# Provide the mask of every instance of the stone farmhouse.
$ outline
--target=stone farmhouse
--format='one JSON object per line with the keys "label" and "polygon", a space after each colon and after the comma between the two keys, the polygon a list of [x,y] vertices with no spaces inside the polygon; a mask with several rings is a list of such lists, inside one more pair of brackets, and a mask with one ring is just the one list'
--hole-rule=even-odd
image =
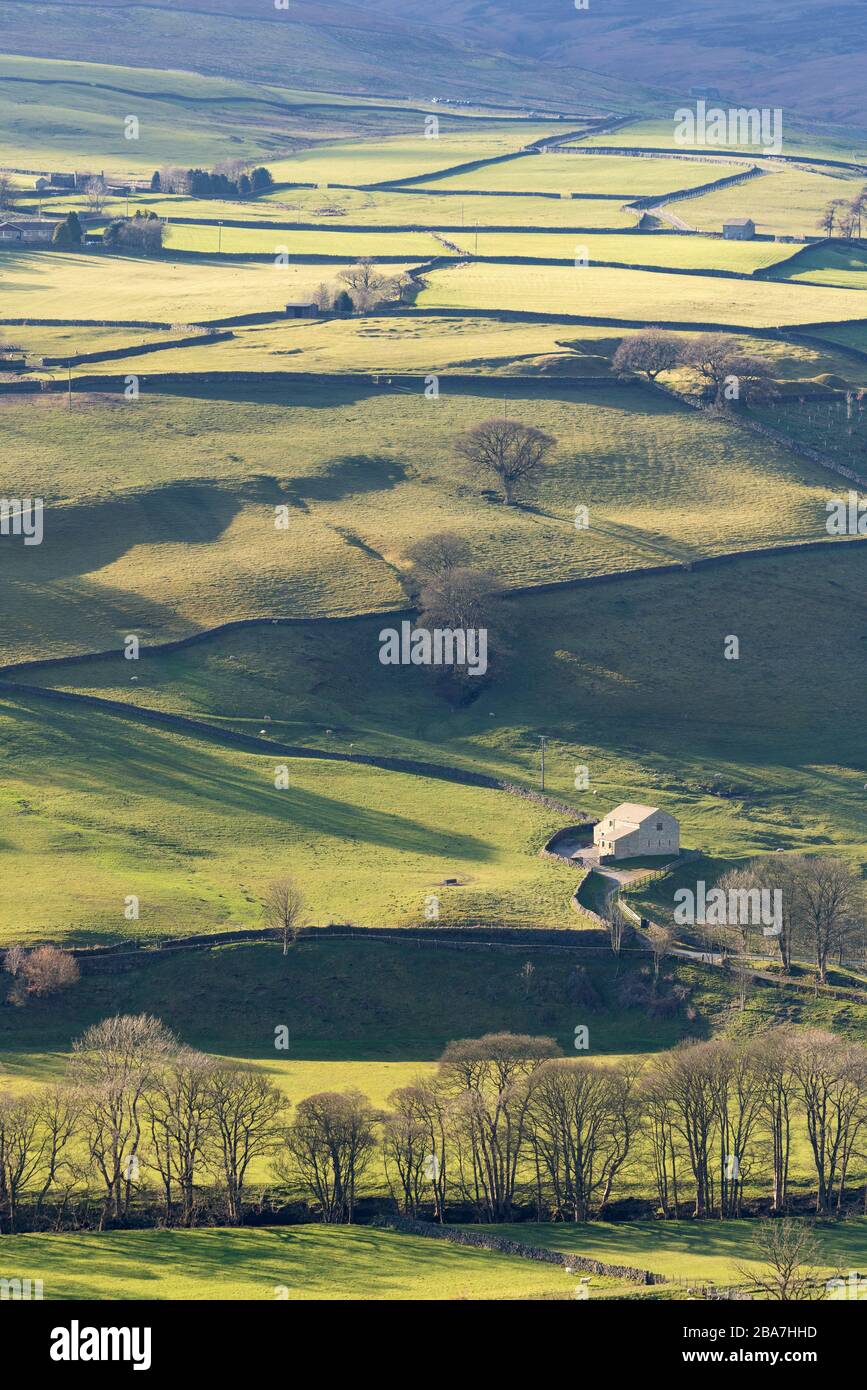
{"label": "stone farmhouse", "polygon": [[618,860],[649,855],[657,855],[670,859],[675,857],[680,851],[679,823],[672,815],[658,808],[634,803],[622,803],[605,815],[595,825],[593,833],[594,845],[599,849],[600,859],[607,858]]}

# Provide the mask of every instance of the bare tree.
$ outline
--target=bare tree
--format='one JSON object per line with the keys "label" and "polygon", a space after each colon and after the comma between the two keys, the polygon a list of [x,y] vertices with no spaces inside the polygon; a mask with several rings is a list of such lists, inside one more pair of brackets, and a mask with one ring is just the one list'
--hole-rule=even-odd
{"label": "bare tree", "polygon": [[757,1053],[757,1075],[762,1089],[761,1118],[763,1128],[770,1138],[772,1166],[772,1210],[776,1213],[785,1211],[788,1201],[788,1182],[791,1145],[792,1094],[794,1081],[792,1064],[795,1042],[795,1032],[786,1025],[772,1030],[761,1038]]}
{"label": "bare tree", "polygon": [[469,544],[455,532],[445,531],[431,533],[408,547],[404,555],[415,571],[425,578],[437,579],[455,569],[467,568],[471,565],[472,553]]}
{"label": "bare tree", "polygon": [[79,1117],[78,1101],[74,1091],[68,1087],[50,1087],[36,1094],[34,1101],[42,1142],[40,1173],[41,1186],[37,1198],[37,1211],[41,1211],[50,1192],[57,1184],[60,1173],[71,1168],[68,1151],[76,1131]]}
{"label": "bare tree", "polygon": [[0,172],[0,211],[7,211],[14,207],[14,201],[17,190],[11,178],[8,174]]}
{"label": "bare tree", "polygon": [[605,898],[599,913],[607,928],[611,947],[619,966],[622,947],[628,924],[621,905],[619,892],[615,890]]}
{"label": "bare tree", "polygon": [[829,961],[835,953],[842,959],[847,945],[856,938],[858,921],[863,918],[863,902],[861,885],[848,865],[838,858],[827,856],[802,857],[797,866],[797,886],[800,914],[805,933],[811,944],[819,981],[826,982]]}
{"label": "bare tree", "polygon": [[[318,1204],[324,1223],[352,1223],[354,1215],[359,1184],[376,1146],[374,1124],[377,1116],[366,1096],[354,1089],[342,1093],[328,1092],[307,1097],[298,1103],[294,1119],[285,1136],[286,1152],[278,1163],[277,1173],[289,1186],[301,1188]],[[419,1134],[410,1167],[413,1171],[424,1142]],[[407,1151],[404,1146],[401,1151],[405,1160]],[[392,1140],[397,1137],[393,1129]]]}
{"label": "bare tree", "polygon": [[472,1204],[481,1218],[490,1221],[511,1220],[522,1154],[525,1146],[531,1078],[545,1060],[561,1054],[552,1038],[505,1034],[496,1034],[449,1043],[441,1058],[438,1075],[446,1092],[455,1099],[450,1114],[456,1181],[464,1199]]}
{"label": "bare tree", "polygon": [[105,181],[100,175],[89,180],[85,185],[84,190],[87,206],[90,213],[98,215],[103,211],[107,196],[107,189]]}
{"label": "bare tree", "polygon": [[151,1138],[151,1164],[158,1172],[163,1186],[166,1222],[170,1224],[173,1218],[175,1191],[181,1199],[181,1225],[188,1228],[193,1222],[196,1179],[214,1135],[214,1118],[211,1112],[211,1088],[216,1062],[201,1053],[185,1048],[159,1073],[145,1100],[145,1111]]}
{"label": "bare tree", "polygon": [[833,200],[827,204],[820,217],[817,223],[818,227],[825,232],[829,238],[833,235],[833,231],[836,224],[838,207],[837,206],[838,200]]}
{"label": "bare tree", "polygon": [[672,370],[680,363],[682,344],[675,335],[657,328],[649,328],[622,339],[613,357],[613,367],[619,374],[626,375],[637,373],[644,375],[653,383],[662,372]]}
{"label": "bare tree", "polygon": [[819,1248],[809,1223],[791,1218],[768,1218],[761,1222],[754,1238],[755,1249],[764,1262],[764,1267],[757,1270],[754,1265],[738,1266],[738,1274],[749,1287],[775,1301],[821,1300],[825,1292],[816,1286],[811,1270],[821,1262]]}
{"label": "bare tree", "polygon": [[672,929],[651,922],[644,935],[648,946],[652,953],[654,970],[654,983],[658,985],[661,964],[671,951],[675,938],[675,934]]}
{"label": "bare tree", "polygon": [[504,419],[489,419],[458,437],[455,443],[455,452],[469,467],[472,473],[479,475],[493,474],[500,481],[506,505],[514,505],[516,488],[532,481],[541,470],[550,451],[557,442],[554,437],[538,429]]}
{"label": "bare tree", "polygon": [[530,1087],[529,1132],[542,1175],[541,1180],[555,1218],[582,1222],[588,1220],[595,1201],[603,1208],[609,1199],[614,1179],[627,1161],[638,1119],[635,1097],[636,1068],[624,1065],[612,1066],[582,1061],[553,1060],[544,1062],[533,1074]]}
{"label": "bare tree", "polygon": [[718,1126],[718,1104],[715,1075],[716,1063],[712,1044],[698,1043],[684,1043],[658,1056],[653,1062],[650,1077],[655,1089],[670,1101],[669,1117],[672,1128],[680,1136],[693,1176],[695,1188],[694,1215],[699,1218],[709,1215],[713,1205],[713,1156]]}
{"label": "bare tree", "polygon": [[[408,1146],[410,1134],[418,1127],[424,1139],[423,1174],[424,1182],[423,1191],[430,1187],[436,1220],[442,1224],[444,1217],[448,1155],[447,1140],[449,1109],[449,1099],[445,1089],[437,1078],[421,1077],[408,1087],[400,1088],[389,1095],[388,1102],[404,1126],[403,1143]],[[413,1171],[408,1154],[404,1164],[408,1172]],[[388,1152],[388,1136],[383,1145]]]}
{"label": "bare tree", "polygon": [[294,943],[297,938],[305,903],[304,895],[293,878],[287,876],[271,883],[267,888],[263,901],[263,915],[268,927],[282,932],[283,956],[287,956],[290,942]]}
{"label": "bare tree", "polygon": [[531,992],[536,969],[532,962],[526,961],[518,973],[524,987],[524,997],[528,999]]}
{"label": "bare tree", "polygon": [[862,1128],[867,1120],[863,1098],[867,1089],[867,1049],[844,1041],[822,1030],[811,1029],[797,1033],[793,1040],[792,1073],[804,1108],[808,1136],[817,1176],[816,1211],[826,1214],[841,1207],[848,1167]]}
{"label": "bare tree", "polygon": [[227,1213],[230,1224],[240,1225],[243,1212],[243,1200],[250,1163],[256,1158],[273,1151],[276,1145],[278,1122],[285,1106],[284,1098],[262,1073],[249,1066],[216,1065],[208,1077],[208,1106],[213,1123],[213,1134],[208,1147],[209,1163],[225,1182]]}
{"label": "bare tree", "polygon": [[393,279],[379,272],[371,258],[363,257],[354,265],[339,273],[337,277],[352,293],[352,297],[356,306],[363,311],[368,310],[384,298],[393,297],[395,292]]}
{"label": "bare tree", "polygon": [[144,1097],[167,1059],[178,1050],[175,1036],[156,1018],[143,1014],[134,1016],[115,1016],[90,1027],[73,1045],[69,1075],[78,1094],[85,1139],[91,1163],[105,1185],[106,1195],[102,1224],[110,1212],[117,1218],[128,1212],[133,1184],[139,1171]]}
{"label": "bare tree", "polygon": [[39,1114],[33,1098],[29,1096],[9,1096],[0,1100],[0,1209],[6,1208],[11,1234],[16,1230],[18,1204],[24,1192],[37,1173],[42,1159],[43,1147],[39,1131]]}

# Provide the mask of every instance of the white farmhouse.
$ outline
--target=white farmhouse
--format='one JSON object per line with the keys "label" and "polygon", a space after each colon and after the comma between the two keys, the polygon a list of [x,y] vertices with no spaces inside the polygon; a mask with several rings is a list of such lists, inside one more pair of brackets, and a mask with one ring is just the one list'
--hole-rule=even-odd
{"label": "white farmhouse", "polygon": [[657,855],[673,858],[679,853],[679,822],[670,814],[655,807],[633,803],[622,803],[608,813],[595,825],[593,833],[594,845],[599,849],[600,857],[623,859],[648,855]]}

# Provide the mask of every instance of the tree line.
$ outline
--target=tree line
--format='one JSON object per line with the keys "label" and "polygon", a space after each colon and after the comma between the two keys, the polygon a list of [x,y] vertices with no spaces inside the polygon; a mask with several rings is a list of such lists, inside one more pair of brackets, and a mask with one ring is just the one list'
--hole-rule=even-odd
{"label": "tree line", "polygon": [[[813,1208],[824,1217],[840,1214],[856,1197],[854,1186],[863,1176],[867,1089],[867,1047],[819,1030],[779,1026],[753,1039],[685,1042],[646,1061],[566,1058],[552,1038],[503,1033],[451,1042],[433,1072],[391,1092],[384,1109],[356,1090],[312,1094],[291,1107],[263,1071],[186,1048],[158,1018],[139,1015],[112,1017],[90,1027],[73,1045],[65,1084],[0,1100],[0,1219],[7,1230],[145,1221],[184,1226],[215,1221],[240,1224],[252,1206],[298,1204],[297,1217],[351,1223],[365,1197],[410,1217],[508,1222],[524,1212],[539,1220],[583,1222],[604,1212],[618,1195],[651,1190],[659,1216],[740,1217],[745,1212],[745,1187],[760,1191],[772,1213],[783,1215],[792,1208],[791,1162],[795,1144],[805,1141],[813,1163]],[[257,1171],[264,1161],[270,1165],[265,1191]]]}
{"label": "tree line", "polygon": [[150,184],[151,191],[180,194],[201,198],[247,197],[267,191],[274,186],[272,173],[264,165],[250,168],[242,161],[231,161],[217,166],[212,170],[171,167],[153,172]]}

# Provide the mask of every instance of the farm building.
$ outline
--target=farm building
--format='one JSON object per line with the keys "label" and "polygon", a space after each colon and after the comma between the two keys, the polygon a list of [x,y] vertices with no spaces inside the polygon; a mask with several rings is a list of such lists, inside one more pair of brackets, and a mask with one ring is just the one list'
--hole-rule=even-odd
{"label": "farm building", "polygon": [[649,855],[672,857],[679,852],[679,824],[672,815],[655,807],[632,803],[622,803],[604,816],[594,827],[593,838],[601,857],[620,859]]}
{"label": "farm building", "polygon": [[749,218],[728,219],[723,225],[723,235],[725,239],[748,240],[754,239],[756,234],[756,226],[753,220]]}
{"label": "farm building", "polygon": [[299,303],[290,303],[285,306],[286,315],[291,318],[314,318],[318,316],[319,312],[318,306],[314,303]]}
{"label": "farm building", "polygon": [[0,244],[29,244],[50,242],[57,222],[38,219],[23,218],[12,221],[6,221],[0,222]]}

